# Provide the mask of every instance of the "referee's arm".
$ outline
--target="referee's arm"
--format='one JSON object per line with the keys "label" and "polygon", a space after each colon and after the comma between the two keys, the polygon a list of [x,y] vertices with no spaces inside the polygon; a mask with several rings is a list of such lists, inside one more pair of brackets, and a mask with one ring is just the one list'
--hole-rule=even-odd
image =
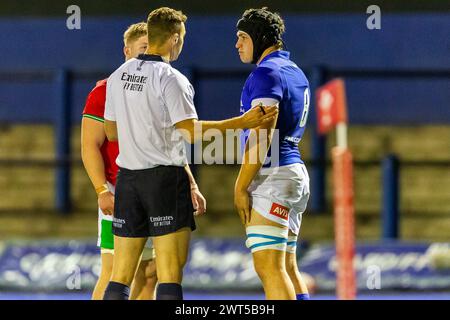
{"label": "referee's arm", "polygon": [[118,140],[117,127],[116,122],[114,121],[107,120],[105,119],[104,123],[104,127],[106,136],[109,141],[116,141]]}
{"label": "referee's arm", "polygon": [[[175,124],[176,128],[181,132],[183,136],[189,143],[193,143],[208,138],[208,130],[213,129],[220,130],[223,134],[228,129],[234,130],[235,129],[247,129],[256,127],[273,121],[278,115],[278,106],[265,106],[260,108],[253,108],[241,116],[219,121],[200,121],[196,119],[186,119]],[[213,130],[209,133],[214,134]]]}

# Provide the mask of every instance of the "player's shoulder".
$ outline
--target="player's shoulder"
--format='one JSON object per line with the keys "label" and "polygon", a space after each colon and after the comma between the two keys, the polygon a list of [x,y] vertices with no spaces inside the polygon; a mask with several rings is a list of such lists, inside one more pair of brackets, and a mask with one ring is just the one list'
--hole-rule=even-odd
{"label": "player's shoulder", "polygon": [[261,64],[254,69],[252,73],[254,77],[279,77],[280,75],[280,69],[276,67],[272,64]]}
{"label": "player's shoulder", "polygon": [[300,81],[301,85],[308,85],[309,83],[306,76],[301,68],[292,60],[291,61],[290,55],[287,51],[284,56],[288,58],[278,58],[277,62],[277,67],[278,67],[281,74],[283,74],[283,78],[285,78],[289,82],[294,79],[295,79],[297,85]]}
{"label": "player's shoulder", "polygon": [[287,81],[292,80],[294,77],[297,84],[300,83],[301,85],[308,86],[309,82],[303,70],[294,62],[290,60],[290,63],[281,69],[281,71],[285,73],[285,78],[286,76]]}
{"label": "player's shoulder", "polygon": [[294,79],[296,84],[309,85],[307,78],[303,71],[296,63],[289,59],[274,59],[266,61],[259,66],[256,70],[256,78],[260,81],[267,81],[275,83],[289,83]]}
{"label": "player's shoulder", "polygon": [[249,85],[254,84],[262,84],[262,83],[275,85],[276,84],[281,84],[281,74],[279,68],[275,68],[270,64],[261,64],[256,68],[254,69],[249,78]]}
{"label": "player's shoulder", "polygon": [[108,82],[111,82],[117,79],[117,78],[121,79],[124,71],[125,73],[129,68],[131,64],[137,60],[136,58],[133,58],[126,61],[122,64],[113,72],[111,74],[108,78]]}
{"label": "player's shoulder", "polygon": [[105,96],[106,94],[107,79],[104,79],[97,81],[95,87],[90,91],[89,95],[92,97],[98,97]]}
{"label": "player's shoulder", "polygon": [[298,70],[299,77],[300,81],[302,81],[305,86],[309,86],[309,82],[305,74],[301,68],[297,66]]}
{"label": "player's shoulder", "polygon": [[89,114],[92,116],[103,117],[104,110],[106,97],[106,89],[107,79],[97,81],[95,86],[90,92],[87,97],[85,106],[82,114]]}
{"label": "player's shoulder", "polygon": [[100,91],[105,91],[106,89],[107,83],[107,79],[103,79],[98,81],[97,80],[96,85],[93,90]]}

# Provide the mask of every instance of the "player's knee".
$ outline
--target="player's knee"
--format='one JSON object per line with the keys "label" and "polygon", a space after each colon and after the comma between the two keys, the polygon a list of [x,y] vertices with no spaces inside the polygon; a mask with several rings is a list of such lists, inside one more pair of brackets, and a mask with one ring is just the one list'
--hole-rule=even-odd
{"label": "player's knee", "polygon": [[105,281],[108,282],[111,278],[112,273],[112,269],[107,270],[103,268],[102,269],[102,270],[99,276],[99,278],[101,281]]}
{"label": "player's knee", "polygon": [[285,262],[287,271],[290,272],[295,271],[297,268],[296,256],[296,252],[297,236],[289,236],[288,239],[286,250],[286,257]]}
{"label": "player's knee", "polygon": [[101,269],[102,273],[103,273],[107,274],[105,273],[111,274],[113,267],[113,263],[108,261],[108,262],[103,261],[101,265]]}
{"label": "player's knee", "polygon": [[286,271],[289,272],[287,273],[291,275],[295,273],[295,269],[296,269],[293,264],[286,261]]}
{"label": "player's knee", "polygon": [[263,280],[269,279],[275,277],[283,272],[283,267],[281,263],[265,262],[260,262],[262,261],[258,262],[255,262],[254,265],[255,270],[261,280],[265,281]]}
{"label": "player's knee", "polygon": [[107,254],[102,254],[102,260],[99,278],[108,282],[111,277],[113,268],[113,255]]}
{"label": "player's knee", "polygon": [[296,260],[296,256],[294,255],[287,255],[285,262],[286,268],[289,272],[298,270],[298,266]]}
{"label": "player's knee", "polygon": [[135,268],[136,272],[130,268],[120,267],[116,267],[118,268],[113,268],[111,276],[111,281],[122,283],[127,285],[131,285],[137,271]]}
{"label": "player's knee", "polygon": [[144,273],[145,278],[149,280],[150,281],[156,281],[157,277],[156,268],[156,264],[154,260],[149,260],[145,268]]}
{"label": "player's knee", "polygon": [[291,263],[286,263],[286,271],[291,279],[297,279],[299,275],[299,271],[298,270],[297,265],[295,265]]}
{"label": "player's knee", "polygon": [[154,273],[145,276],[145,282],[147,286],[151,287],[155,287],[157,282],[157,278],[156,273]]}

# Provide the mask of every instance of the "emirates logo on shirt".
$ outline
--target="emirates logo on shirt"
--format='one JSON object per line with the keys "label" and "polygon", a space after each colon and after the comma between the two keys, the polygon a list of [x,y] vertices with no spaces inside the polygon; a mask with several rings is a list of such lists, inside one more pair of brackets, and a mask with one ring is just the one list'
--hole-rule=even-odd
{"label": "emirates logo on shirt", "polygon": [[285,220],[288,220],[289,208],[288,208],[276,203],[273,203],[271,208],[270,213],[271,214]]}

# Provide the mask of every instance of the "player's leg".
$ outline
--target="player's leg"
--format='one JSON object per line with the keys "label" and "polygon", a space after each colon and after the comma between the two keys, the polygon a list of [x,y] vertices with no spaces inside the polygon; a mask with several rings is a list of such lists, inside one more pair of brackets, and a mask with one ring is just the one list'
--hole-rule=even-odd
{"label": "player's leg", "polygon": [[302,216],[306,209],[309,197],[309,177],[306,168],[303,164],[298,164],[292,168],[294,175],[299,178],[299,185],[294,189],[298,191],[298,194],[292,198],[297,200],[291,202],[292,209],[289,214],[289,229],[286,258],[286,268],[295,289],[297,300],[309,300],[309,293],[306,281],[305,280],[299,271],[296,253],[298,236],[300,231]]}
{"label": "player's leg", "polygon": [[187,260],[189,243],[191,232],[191,227],[186,227],[172,233],[152,238],[157,257],[156,262],[158,280],[157,293],[157,299],[162,300],[180,300],[183,298],[181,285],[182,279],[182,272]]}
{"label": "player's leg", "polygon": [[285,254],[288,232],[288,227],[265,218],[252,208],[251,216],[251,220],[246,229],[248,239],[247,246],[251,249],[252,253],[255,270],[262,282],[267,300],[295,300],[295,293],[293,285],[286,270],[285,261]]}
{"label": "player's leg", "polygon": [[106,288],[110,280],[111,275],[112,271],[113,261],[113,253],[107,253],[101,252],[101,269],[100,274],[92,294],[92,300],[102,300]]}
{"label": "player's leg", "polygon": [[104,292],[110,280],[111,275],[112,271],[113,262],[114,246],[114,240],[112,232],[112,216],[104,215],[101,209],[99,207],[98,212],[98,239],[97,244],[100,248],[101,256],[101,271],[92,295],[92,300],[99,300],[103,299]]}
{"label": "player's leg", "polygon": [[297,235],[290,230],[289,231],[288,242],[287,246],[286,259],[286,269],[290,279],[294,287],[297,299],[298,300],[309,300],[309,294],[307,285],[298,269],[296,251]]}
{"label": "player's leg", "polygon": [[155,293],[157,283],[156,268],[156,261],[152,259],[153,260],[142,260],[139,265],[131,288],[130,300],[154,300],[156,292]]}
{"label": "player's leg", "polygon": [[[156,266],[154,249],[150,240],[149,239],[145,247],[131,287],[130,300],[155,300],[155,292],[157,281],[156,270]],[[147,247],[148,242],[151,246]]]}

